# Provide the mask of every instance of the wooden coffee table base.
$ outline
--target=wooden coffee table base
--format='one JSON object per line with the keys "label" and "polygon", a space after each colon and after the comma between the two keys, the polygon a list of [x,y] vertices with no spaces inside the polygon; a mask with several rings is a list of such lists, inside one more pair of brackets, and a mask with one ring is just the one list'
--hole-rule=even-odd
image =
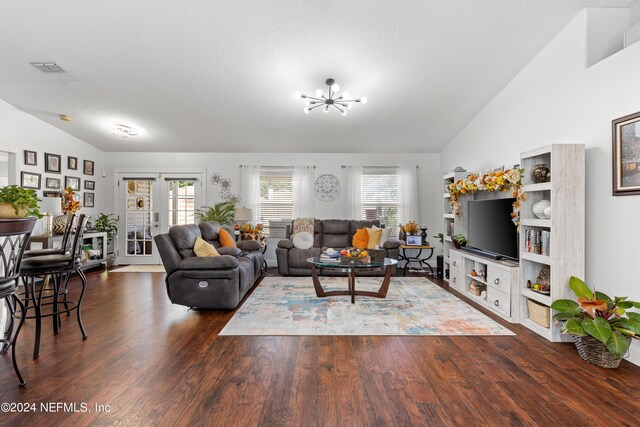
{"label": "wooden coffee table base", "polygon": [[390,265],[386,267],[386,273],[382,284],[377,292],[355,290],[355,269],[346,267],[342,267],[347,269],[348,273],[348,290],[330,291],[325,291],[320,282],[318,276],[317,268],[315,264],[312,264],[311,269],[314,287],[317,297],[324,297],[342,295],[351,295],[351,303],[355,303],[355,295],[382,298],[386,298],[392,271],[392,266]]}

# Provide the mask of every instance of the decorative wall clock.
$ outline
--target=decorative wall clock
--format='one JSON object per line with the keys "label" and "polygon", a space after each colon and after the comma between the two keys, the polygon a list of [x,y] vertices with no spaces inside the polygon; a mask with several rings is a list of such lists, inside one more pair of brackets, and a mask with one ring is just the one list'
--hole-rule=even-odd
{"label": "decorative wall clock", "polygon": [[315,184],[315,194],[317,198],[323,201],[332,201],[336,199],[340,193],[340,184],[338,180],[334,175],[328,174],[323,174],[316,179]]}

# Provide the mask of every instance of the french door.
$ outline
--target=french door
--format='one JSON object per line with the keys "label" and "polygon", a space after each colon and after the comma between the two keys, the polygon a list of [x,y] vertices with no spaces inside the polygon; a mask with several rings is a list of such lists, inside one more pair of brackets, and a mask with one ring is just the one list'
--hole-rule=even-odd
{"label": "french door", "polygon": [[120,173],[118,177],[119,233],[117,263],[122,264],[159,264],[160,260],[153,238],[157,234],[166,233],[171,226],[175,225],[195,223],[195,209],[202,205],[202,173],[179,174],[173,173],[146,173],[142,174]]}

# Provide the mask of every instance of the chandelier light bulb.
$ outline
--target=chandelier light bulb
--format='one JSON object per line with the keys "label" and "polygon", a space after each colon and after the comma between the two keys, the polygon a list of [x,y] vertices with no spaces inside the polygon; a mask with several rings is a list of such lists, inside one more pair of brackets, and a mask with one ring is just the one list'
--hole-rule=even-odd
{"label": "chandelier light bulb", "polygon": [[368,100],[367,97],[362,97],[360,101],[361,101],[362,104],[367,104]]}
{"label": "chandelier light bulb", "polygon": [[317,89],[315,93],[316,96],[318,97],[322,97],[323,95],[323,93],[321,89]]}
{"label": "chandelier light bulb", "polygon": [[302,93],[300,91],[296,91],[294,94],[294,96],[296,99],[301,98],[302,98]]}
{"label": "chandelier light bulb", "polygon": [[304,113],[308,114],[310,111],[311,110],[307,107],[305,107],[303,111],[304,111]]}
{"label": "chandelier light bulb", "polygon": [[327,113],[329,112],[329,106],[328,104],[324,106],[324,112]]}
{"label": "chandelier light bulb", "polygon": [[311,101],[308,99],[306,99],[305,102],[305,106],[309,107],[311,105]]}
{"label": "chandelier light bulb", "polygon": [[348,112],[348,110],[344,110],[341,112],[342,116],[346,116]]}
{"label": "chandelier light bulb", "polygon": [[333,91],[337,93],[338,92],[340,87],[339,86],[337,83],[334,83],[331,87]]}

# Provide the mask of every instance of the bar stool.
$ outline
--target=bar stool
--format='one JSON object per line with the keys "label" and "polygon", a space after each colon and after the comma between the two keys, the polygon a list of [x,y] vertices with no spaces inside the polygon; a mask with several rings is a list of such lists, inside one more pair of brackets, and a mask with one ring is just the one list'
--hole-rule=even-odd
{"label": "bar stool", "polygon": [[[0,303],[5,303],[8,309],[7,325],[0,339],[1,346],[0,354],[5,354],[11,346],[12,352],[12,361],[14,369],[19,381],[20,387],[26,384],[20,372],[16,361],[15,352],[18,337],[25,320],[26,311],[22,301],[16,292],[23,255],[33,228],[36,222],[36,218],[25,218],[23,219],[0,219]],[[20,320],[14,334],[14,318],[19,315]]]}
{"label": "bar stool", "polygon": [[76,217],[75,213],[68,217],[68,218],[60,248],[47,248],[39,249],[25,250],[23,258],[29,258],[34,256],[51,255],[62,254],[66,253],[68,249],[69,239],[74,223]]}
{"label": "bar stool", "polygon": [[[82,238],[88,218],[86,215],[80,215],[76,223],[70,252],[59,254],[36,256],[24,259],[21,270],[21,274],[25,288],[25,303],[29,297],[34,307],[35,315],[25,315],[25,319],[35,319],[35,327],[36,331],[35,338],[33,358],[39,358],[41,333],[41,318],[46,317],[52,317],[54,334],[58,333],[61,326],[60,314],[65,312],[69,315],[71,311],[76,310],[78,324],[83,338],[87,338],[86,332],[83,325],[81,315],[81,305],[86,288],[86,277],[81,269],[82,249]],[[74,272],[80,277],[82,287],[78,301],[68,301],[66,296],[68,280]],[[51,312],[43,313],[43,306],[52,306]],[[52,288],[46,286],[47,278],[51,278]],[[60,296],[63,298],[64,309],[60,307]],[[52,301],[43,303],[43,299]],[[35,280],[43,277],[43,281]],[[27,306],[26,311],[32,308]]]}

